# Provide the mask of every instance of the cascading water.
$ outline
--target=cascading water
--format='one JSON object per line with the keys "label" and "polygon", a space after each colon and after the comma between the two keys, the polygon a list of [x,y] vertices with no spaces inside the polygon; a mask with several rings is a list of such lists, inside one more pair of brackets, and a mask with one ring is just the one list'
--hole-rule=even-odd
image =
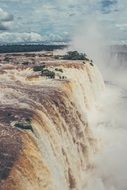
{"label": "cascading water", "polygon": [[[105,76],[105,91],[103,95],[99,100],[97,104],[98,106],[88,113],[90,125],[95,136],[100,137],[100,150],[98,154],[94,158],[94,165],[95,167],[93,171],[88,174],[87,186],[83,189],[92,190],[127,190],[127,168],[126,163],[127,155],[126,151],[127,137],[126,123],[127,123],[126,115],[127,111],[127,92],[126,69],[126,65],[125,58],[121,58],[116,60],[116,53],[110,57],[110,63],[107,61],[105,65],[101,65],[103,76]],[[109,73],[105,73],[106,70]]]}
{"label": "cascading water", "polygon": [[[46,64],[49,69],[53,70],[57,67],[63,70],[62,76],[64,76],[64,79],[59,79],[59,73],[57,78],[53,80],[42,77],[34,74],[31,68],[27,67],[14,66],[5,65],[1,66],[0,82],[0,88],[1,92],[0,97],[0,146],[1,150],[0,157],[0,175],[1,181],[0,186],[0,190],[62,190],[76,189],[77,190],[126,190],[127,185],[126,180],[127,173],[126,162],[127,157],[126,150],[127,137],[126,126],[127,91],[125,77],[125,70],[123,62],[119,70],[114,66],[108,67],[109,76],[105,75],[105,87],[101,76],[95,65],[93,67],[88,61],[84,64],[80,62],[62,61],[48,61]],[[25,121],[31,121],[32,126],[22,129],[15,126],[16,122]],[[102,71],[106,71],[105,66]],[[116,74],[113,76],[114,70]]]}
{"label": "cascading water", "polygon": [[[0,186],[1,190],[38,190],[42,189],[53,190],[66,190],[73,189],[80,190],[87,186],[88,173],[94,170],[94,156],[98,149],[98,139],[94,136],[89,119],[89,113],[91,113],[92,109],[97,106],[97,102],[104,90],[104,84],[101,76],[96,67],[87,62],[84,64],[81,62],[63,62],[56,61],[52,62],[46,62],[49,69],[54,70],[57,66],[63,69],[64,80],[58,79],[52,80],[34,76],[32,69],[22,68],[15,66],[9,70],[8,66],[3,67],[3,72],[0,76],[1,81],[5,80],[1,84],[1,106],[0,110],[1,116],[1,140],[0,142],[3,147],[3,151],[1,159],[1,168],[0,172],[1,182]],[[23,127],[20,122],[25,120],[26,121],[32,121],[32,126]],[[15,152],[8,146],[11,140],[15,146]],[[4,159],[8,160],[11,158],[4,166],[2,164]],[[11,154],[16,154],[15,159],[14,160]],[[15,126],[15,122],[19,124]],[[12,135],[13,142],[11,139]]]}

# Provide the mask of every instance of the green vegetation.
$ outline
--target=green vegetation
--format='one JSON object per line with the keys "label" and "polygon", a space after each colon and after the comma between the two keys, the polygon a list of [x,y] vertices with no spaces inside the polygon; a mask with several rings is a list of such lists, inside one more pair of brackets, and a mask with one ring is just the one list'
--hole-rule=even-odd
{"label": "green vegetation", "polygon": [[91,66],[94,66],[92,60],[90,63]]}
{"label": "green vegetation", "polygon": [[56,68],[55,71],[57,71],[63,73],[63,70],[61,69]]}
{"label": "green vegetation", "polygon": [[23,130],[31,130],[33,133],[33,129],[31,123],[31,119],[27,119],[24,121],[22,121],[15,123],[15,127]]}
{"label": "green vegetation", "polygon": [[[86,61],[88,61],[92,67],[93,65],[94,67],[93,62],[93,61],[88,59],[86,54],[84,53],[80,53],[77,51],[68,51],[67,54],[63,55],[58,55],[54,56],[55,59],[68,60],[83,60],[83,64],[86,64]],[[61,69],[57,69],[57,68],[54,70],[58,71],[63,72]]]}
{"label": "green vegetation", "polygon": [[36,44],[7,44],[5,45],[0,45],[0,53],[8,53],[23,52],[39,52],[43,50],[48,51],[52,51],[58,49],[62,49],[66,47],[65,45],[52,45]]}
{"label": "green vegetation", "polygon": [[54,79],[55,77],[55,72],[51,71],[47,69],[41,71],[43,77],[44,76],[45,76],[49,78]]}
{"label": "green vegetation", "polygon": [[86,56],[84,60],[86,61],[90,61]]}
{"label": "green vegetation", "polygon": [[[87,57],[86,60],[87,61],[89,61],[89,64],[92,66],[94,66],[93,61],[88,59]],[[87,62],[83,61],[83,64],[87,64],[85,63]]]}
{"label": "green vegetation", "polygon": [[37,72],[41,71],[41,75],[44,76],[48,77],[49,78],[54,79],[55,77],[55,72],[49,70],[45,68],[45,65],[41,66],[37,66],[33,67],[33,71]]}
{"label": "green vegetation", "polygon": [[41,65],[43,66],[34,66],[33,69],[34,72],[38,72],[41,71],[42,73],[43,69],[44,71],[45,65]]}
{"label": "green vegetation", "polygon": [[66,52],[68,53],[62,57],[62,59],[67,60],[86,60],[86,54],[84,53],[80,53],[77,51],[68,51],[70,52]]}
{"label": "green vegetation", "polygon": [[60,59],[62,57],[58,55],[55,55],[54,58],[56,59]]}

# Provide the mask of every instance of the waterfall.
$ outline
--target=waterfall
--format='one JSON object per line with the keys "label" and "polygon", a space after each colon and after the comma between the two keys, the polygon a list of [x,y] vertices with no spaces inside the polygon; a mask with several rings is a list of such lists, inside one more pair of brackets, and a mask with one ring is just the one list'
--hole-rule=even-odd
{"label": "waterfall", "polygon": [[[20,68],[13,66],[13,68],[9,68],[6,66],[1,67],[4,72],[0,75],[1,84],[0,85],[1,94],[0,101],[0,123],[0,130],[1,138],[0,143],[3,147],[3,156],[0,157],[2,171],[0,170],[1,181],[0,186],[1,190],[61,190],[84,190],[84,188],[87,184],[87,179],[89,171],[94,171],[94,157],[98,150],[98,139],[94,132],[92,124],[90,121],[90,114],[93,109],[97,107],[97,102],[101,97],[105,89],[103,80],[100,73],[95,65],[91,65],[89,61],[84,64],[81,62],[61,61],[53,62],[47,61],[47,65],[49,69],[53,70],[57,67],[63,70],[64,79],[49,79],[38,76],[34,76],[32,69]],[[17,121],[27,120],[30,119],[32,127],[31,130],[15,128],[14,123]],[[12,158],[3,167],[2,163],[5,158],[7,159]],[[15,149],[11,148],[11,143],[15,144]],[[16,156],[13,160],[12,154]]]}

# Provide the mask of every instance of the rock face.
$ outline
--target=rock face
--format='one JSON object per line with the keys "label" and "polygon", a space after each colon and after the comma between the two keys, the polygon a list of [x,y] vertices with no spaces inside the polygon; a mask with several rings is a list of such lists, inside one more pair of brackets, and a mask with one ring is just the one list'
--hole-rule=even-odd
{"label": "rock face", "polygon": [[[92,166],[92,156],[96,150],[96,140],[93,136],[87,117],[88,112],[96,102],[104,88],[103,80],[95,65],[93,66],[88,62],[84,64],[82,62],[60,61],[47,61],[45,64],[47,68],[54,71],[57,68],[62,69],[61,78],[58,70],[56,79],[48,79],[41,76],[35,76],[33,70],[28,67],[13,66],[13,67],[4,66],[1,68],[0,81],[0,146],[0,190],[67,190],[71,189],[82,190],[85,183],[85,174]],[[32,130],[17,128],[14,123],[23,121],[29,120],[32,126]]]}

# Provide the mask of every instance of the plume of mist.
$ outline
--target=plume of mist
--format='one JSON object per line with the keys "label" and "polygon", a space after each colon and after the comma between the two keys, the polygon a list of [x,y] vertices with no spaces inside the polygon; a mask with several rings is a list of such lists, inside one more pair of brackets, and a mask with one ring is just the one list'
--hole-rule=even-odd
{"label": "plume of mist", "polygon": [[91,57],[95,62],[102,61],[100,55],[100,50],[102,53],[102,47],[104,46],[104,42],[102,34],[102,32],[99,32],[101,29],[98,23],[92,22],[92,20],[89,20],[89,22],[87,22],[83,25],[77,29],[73,37],[72,44],[72,48],[77,49],[79,51],[85,51],[87,55]]}
{"label": "plume of mist", "polygon": [[93,59],[94,63],[97,64],[101,71],[105,81],[109,81],[106,84],[106,89],[104,93],[102,98],[97,103],[98,107],[94,109],[88,115],[89,120],[91,124],[91,127],[97,138],[100,139],[101,149],[100,153],[95,156],[95,169],[89,173],[87,181],[87,188],[85,185],[84,190],[127,190],[127,166],[126,162],[127,158],[127,153],[126,149],[127,141],[127,119],[126,115],[127,111],[127,88],[126,71],[125,62],[121,63],[117,58],[117,53],[115,53],[111,56],[110,48],[107,48],[110,42],[110,36],[108,36],[102,26],[97,22],[91,20],[78,28],[75,33],[73,39],[70,49],[75,49],[79,51],[84,52],[88,55],[89,58]]}
{"label": "plume of mist", "polygon": [[117,51],[116,54],[114,49],[114,54],[112,55],[110,51],[111,50],[112,40],[111,33],[107,33],[105,26],[102,26],[102,22],[100,22],[95,18],[92,16],[90,19],[80,26],[78,26],[74,34],[73,35],[72,43],[70,47],[70,49],[75,49],[79,51],[80,52],[85,52],[89,58],[93,60],[95,64],[99,67],[104,78],[104,80],[115,82],[123,87],[127,86],[126,77],[126,73],[127,65],[125,70],[125,62],[121,63],[117,56]]}

